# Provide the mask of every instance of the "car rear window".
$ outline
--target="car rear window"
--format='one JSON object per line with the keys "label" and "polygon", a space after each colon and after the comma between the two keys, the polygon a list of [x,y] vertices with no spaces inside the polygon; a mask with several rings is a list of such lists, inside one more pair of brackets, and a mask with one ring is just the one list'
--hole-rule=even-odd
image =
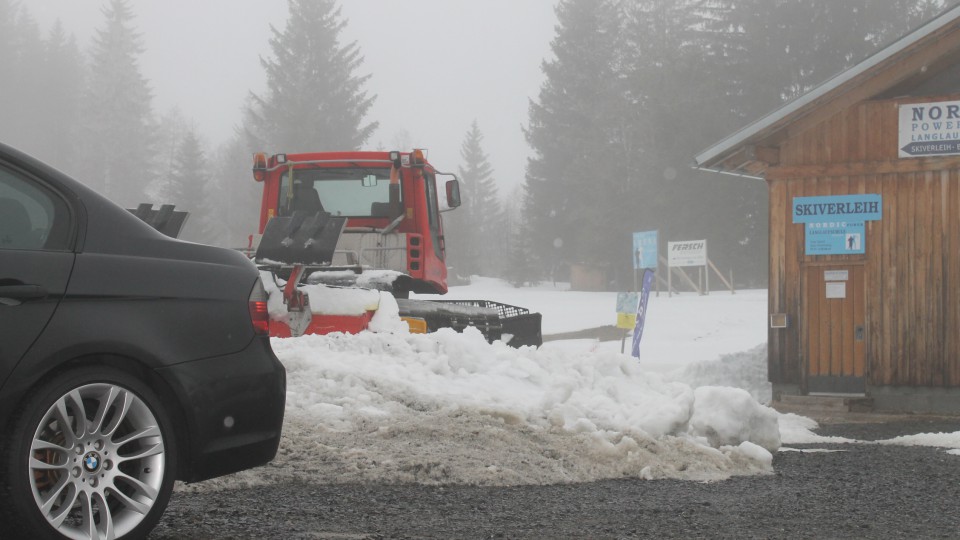
{"label": "car rear window", "polygon": [[48,189],[37,182],[0,166],[0,249],[33,250],[64,250],[69,248],[69,211],[64,201]]}

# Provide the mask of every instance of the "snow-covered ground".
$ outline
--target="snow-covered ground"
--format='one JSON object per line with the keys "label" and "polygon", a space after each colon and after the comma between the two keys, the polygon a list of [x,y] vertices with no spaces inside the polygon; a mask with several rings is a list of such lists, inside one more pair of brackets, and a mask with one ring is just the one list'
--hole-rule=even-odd
{"label": "snow-covered ground", "polygon": [[[306,478],[318,482],[401,481],[503,485],[573,482],[622,477],[718,480],[734,475],[771,473],[772,454],[788,444],[857,442],[814,435],[815,421],[795,415],[781,415],[765,405],[771,394],[766,378],[766,291],[740,291],[651,297],[639,360],[620,353],[621,341],[572,340],[547,342],[542,348],[513,349],[501,343],[487,344],[478,331],[442,331],[425,335],[391,332],[275,339],[271,344],[287,369],[288,391],[284,434],[277,460],[266,467],[199,484],[192,490]],[[446,297],[496,300],[542,312],[545,335],[615,324],[616,293],[571,292],[554,285],[517,289],[494,279],[475,278],[473,285],[453,288]],[[960,433],[919,436],[884,441],[889,444],[919,444],[960,450]],[[380,303],[384,314],[397,308],[393,302]]]}

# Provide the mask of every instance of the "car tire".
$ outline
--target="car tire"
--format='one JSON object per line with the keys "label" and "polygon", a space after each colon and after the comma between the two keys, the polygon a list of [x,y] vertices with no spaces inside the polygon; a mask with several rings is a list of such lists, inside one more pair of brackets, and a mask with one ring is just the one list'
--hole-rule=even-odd
{"label": "car tire", "polygon": [[15,415],[0,451],[0,512],[5,530],[0,533],[4,537],[92,539],[107,538],[144,538],[159,520],[169,500],[176,475],[177,448],[173,427],[161,402],[150,388],[134,376],[112,368],[98,366],[63,372],[34,391]]}

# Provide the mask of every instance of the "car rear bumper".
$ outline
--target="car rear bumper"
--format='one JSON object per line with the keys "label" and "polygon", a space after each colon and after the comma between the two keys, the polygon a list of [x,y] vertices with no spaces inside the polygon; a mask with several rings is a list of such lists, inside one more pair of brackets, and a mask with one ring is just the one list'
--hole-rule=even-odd
{"label": "car rear bumper", "polygon": [[188,362],[160,369],[157,371],[180,396],[186,418],[192,419],[189,430],[189,448],[180,454],[187,462],[182,462],[178,477],[190,483],[228,474],[267,463],[275,457],[279,445],[284,414],[286,385],[285,370],[271,349],[268,339],[258,337],[244,350],[235,354]]}

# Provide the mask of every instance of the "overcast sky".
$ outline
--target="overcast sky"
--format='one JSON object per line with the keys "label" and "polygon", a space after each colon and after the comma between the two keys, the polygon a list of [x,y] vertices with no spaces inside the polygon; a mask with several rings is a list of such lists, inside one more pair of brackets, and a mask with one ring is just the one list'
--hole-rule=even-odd
{"label": "overcast sky", "polygon": [[[548,57],[555,29],[554,0],[341,0],[342,15],[349,21],[343,38],[357,41],[366,60],[357,74],[371,74],[366,90],[378,97],[366,121],[380,121],[380,128],[366,146],[390,149],[401,140],[430,150],[429,158],[440,170],[455,170],[461,163],[459,149],[472,121],[476,119],[484,136],[484,146],[504,196],[521,183],[529,150],[520,128],[527,124],[528,100],[537,98],[542,79],[541,62]],[[141,59],[142,71],[154,91],[154,112],[161,116],[175,106],[196,123],[209,144],[224,142],[239,121],[241,107],[249,91],[261,92],[266,82],[258,58],[268,54],[269,24],[282,29],[287,19],[287,0],[130,0],[146,50]],[[58,17],[86,52],[94,31],[104,25],[101,9],[107,0],[32,0],[23,3],[45,32]]]}

